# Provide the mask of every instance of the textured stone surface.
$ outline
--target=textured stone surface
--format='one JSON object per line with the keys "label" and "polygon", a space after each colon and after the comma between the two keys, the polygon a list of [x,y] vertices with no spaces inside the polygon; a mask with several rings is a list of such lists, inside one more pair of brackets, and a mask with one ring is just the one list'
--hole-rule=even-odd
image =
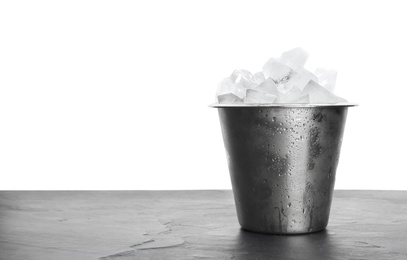
{"label": "textured stone surface", "polygon": [[267,235],[248,232],[240,229],[237,220],[231,191],[96,191],[92,192],[76,191],[38,191],[0,191],[0,260],[29,259],[112,259],[116,260],[145,259],[407,259],[407,191],[335,191],[328,228],[324,231],[306,235],[287,236]]}

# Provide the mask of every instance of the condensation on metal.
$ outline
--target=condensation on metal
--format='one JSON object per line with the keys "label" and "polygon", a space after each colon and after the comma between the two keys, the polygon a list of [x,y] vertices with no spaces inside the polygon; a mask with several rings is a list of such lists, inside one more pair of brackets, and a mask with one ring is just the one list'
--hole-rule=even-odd
{"label": "condensation on metal", "polygon": [[251,106],[218,107],[223,137],[228,159],[228,163],[239,223],[245,229],[257,232],[275,234],[296,234],[316,232],[325,229],[328,222],[336,171],[347,113],[348,105],[338,106],[303,106],[299,107]]}

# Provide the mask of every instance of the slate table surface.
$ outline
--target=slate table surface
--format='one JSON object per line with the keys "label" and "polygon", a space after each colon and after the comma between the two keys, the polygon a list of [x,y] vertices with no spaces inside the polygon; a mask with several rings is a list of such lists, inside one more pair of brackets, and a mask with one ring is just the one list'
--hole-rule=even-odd
{"label": "slate table surface", "polygon": [[407,259],[407,191],[363,191],[335,190],[331,209],[330,220],[326,230],[312,234],[287,236],[258,234],[242,230],[238,223],[231,190],[214,190],[212,191],[0,191],[0,260],[29,259],[53,260],[100,259],[106,260],[155,259]]}

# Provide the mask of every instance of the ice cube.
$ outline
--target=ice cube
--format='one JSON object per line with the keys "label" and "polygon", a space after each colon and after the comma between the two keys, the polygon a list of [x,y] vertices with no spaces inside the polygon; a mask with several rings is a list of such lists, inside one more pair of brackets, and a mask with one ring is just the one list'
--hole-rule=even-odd
{"label": "ice cube", "polygon": [[233,94],[237,96],[242,99],[243,99],[246,94],[246,88],[240,86],[234,83],[232,79],[229,77],[227,78],[226,78],[219,84],[217,92],[217,96],[227,94]]}
{"label": "ice cube", "polygon": [[272,78],[276,83],[287,81],[290,76],[291,70],[292,69],[276,59],[272,58],[271,58],[264,64],[263,68],[263,72],[266,79],[268,78]]}
{"label": "ice cube", "polygon": [[326,89],[333,93],[334,92],[337,75],[337,71],[321,68],[317,68],[315,72],[315,76],[316,75],[318,79],[318,83]]}
{"label": "ice cube", "polygon": [[285,83],[283,84],[285,85],[287,89],[291,89],[291,87],[296,87],[302,90],[308,83],[311,80],[318,82],[318,80],[316,76],[312,73],[302,67],[297,67],[297,68],[292,74],[289,80]]}
{"label": "ice cube", "polygon": [[257,85],[258,85],[264,82],[265,81],[265,77],[263,72],[257,72],[259,73],[255,73],[253,76],[252,81]]}
{"label": "ice cube", "polygon": [[219,104],[225,104],[242,103],[243,101],[244,100],[235,95],[231,93],[227,93],[227,94],[218,95],[217,98]]}
{"label": "ice cube", "polygon": [[346,100],[335,95],[321,86],[317,83],[315,81],[311,80],[304,89],[303,88],[302,94],[309,94],[309,99],[310,103],[335,103],[346,102]]}
{"label": "ice cube", "polygon": [[269,78],[262,83],[254,88],[254,90],[255,90],[267,93],[272,94],[277,96],[278,95],[278,91],[276,83],[270,78]]}
{"label": "ice cube", "polygon": [[253,87],[257,85],[252,81],[253,76],[249,71],[243,70],[235,70],[229,77],[223,80],[218,88],[217,95],[228,94],[226,93],[231,93],[237,96],[242,99],[243,99],[246,94],[246,89]]}
{"label": "ice cube", "polygon": [[283,53],[280,58],[280,61],[291,68],[295,70],[299,67],[303,67],[305,64],[309,54],[302,49],[300,48],[295,48],[293,49]]}
{"label": "ice cube", "polygon": [[231,74],[230,78],[234,83],[235,85],[239,87],[248,89],[249,88],[253,88],[256,84],[253,80],[253,76],[249,71],[245,70],[236,70]]}
{"label": "ice cube", "polygon": [[273,103],[277,96],[272,94],[259,91],[251,89],[250,88],[247,92],[246,96],[244,100],[244,103]]}
{"label": "ice cube", "polygon": [[240,77],[241,77],[247,80],[251,79],[253,76],[250,72],[246,70],[241,69],[239,70],[234,70],[232,74],[231,73],[230,78],[234,81],[238,80],[236,79]]}
{"label": "ice cube", "polygon": [[286,85],[282,83],[281,83],[277,85],[277,87],[279,94],[285,94],[289,91],[291,90],[292,86],[290,85]]}
{"label": "ice cube", "polygon": [[290,103],[302,103],[300,104],[304,103],[308,103],[310,102],[309,95],[310,94],[307,94],[303,95],[296,99],[291,101]]}
{"label": "ice cube", "polygon": [[292,87],[290,90],[285,93],[280,93],[278,97],[275,102],[278,103],[293,103],[291,102],[298,99],[305,94],[300,93],[302,92],[296,87]]}

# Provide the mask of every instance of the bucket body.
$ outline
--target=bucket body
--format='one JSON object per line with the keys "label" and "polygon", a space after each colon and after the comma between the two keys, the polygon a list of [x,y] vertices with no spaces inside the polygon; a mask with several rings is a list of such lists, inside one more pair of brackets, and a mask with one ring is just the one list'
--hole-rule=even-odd
{"label": "bucket body", "polygon": [[256,232],[274,234],[298,234],[315,232],[325,229],[328,223],[337,167],[347,112],[348,106],[322,105],[320,106],[298,106],[294,107],[274,106],[217,106],[219,115],[239,223],[243,229]]}

